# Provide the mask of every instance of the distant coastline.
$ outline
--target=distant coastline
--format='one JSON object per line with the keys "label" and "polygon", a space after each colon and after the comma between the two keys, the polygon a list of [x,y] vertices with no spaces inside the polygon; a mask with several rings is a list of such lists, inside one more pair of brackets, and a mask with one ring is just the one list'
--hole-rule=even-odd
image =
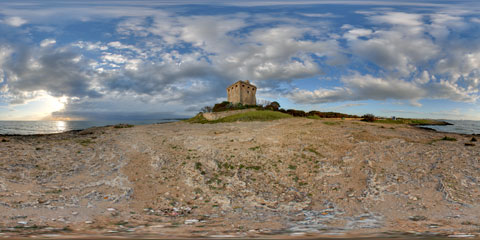
{"label": "distant coastline", "polygon": [[107,121],[106,120],[100,121],[0,121],[0,136],[25,135],[32,135],[53,134],[86,129],[93,127],[100,127],[109,126],[117,124],[122,124],[142,125],[164,123],[173,122],[177,121],[184,120],[184,118],[170,118],[166,119],[146,120],[134,120],[126,121],[122,120],[116,121],[111,120]]}

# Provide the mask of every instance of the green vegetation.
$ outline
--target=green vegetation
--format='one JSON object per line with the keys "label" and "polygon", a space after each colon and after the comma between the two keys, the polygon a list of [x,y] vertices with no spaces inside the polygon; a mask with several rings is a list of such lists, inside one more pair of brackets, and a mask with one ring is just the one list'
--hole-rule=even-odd
{"label": "green vegetation", "polygon": [[446,136],[443,136],[445,137],[440,140],[445,141],[457,141],[457,139],[455,138],[450,137]]}
{"label": "green vegetation", "polygon": [[249,150],[254,151],[260,149],[260,146],[257,146],[249,148]]}
{"label": "green vegetation", "polygon": [[134,127],[134,125],[128,124],[119,124],[112,126],[115,128],[130,128]]}
{"label": "green vegetation", "polygon": [[89,146],[87,145],[91,144],[95,142],[90,139],[82,139],[84,140],[80,140],[77,142],[83,146]]}
{"label": "green vegetation", "polygon": [[273,111],[266,110],[264,111],[254,111],[236,114],[227,117],[212,121],[208,121],[208,120],[204,118],[202,114],[198,114],[194,117],[187,120],[185,122],[194,123],[220,123],[225,122],[248,121],[268,121],[286,118],[290,118],[291,116],[287,114]]}
{"label": "green vegetation", "polygon": [[330,125],[330,126],[334,125],[338,125],[342,123],[338,122],[331,122],[325,121],[327,122],[323,122],[323,124]]}

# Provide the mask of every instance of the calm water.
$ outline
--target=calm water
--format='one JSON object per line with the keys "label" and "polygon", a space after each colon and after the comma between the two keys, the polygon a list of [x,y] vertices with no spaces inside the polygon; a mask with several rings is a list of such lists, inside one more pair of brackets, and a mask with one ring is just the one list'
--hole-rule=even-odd
{"label": "calm water", "polygon": [[112,125],[120,123],[125,123],[137,125],[151,124],[165,122],[178,121],[171,119],[165,120],[131,121],[0,121],[0,134],[18,134],[22,135],[37,134],[43,134],[65,132],[65,131],[85,129],[90,127]]}
{"label": "calm water", "polygon": [[453,124],[454,125],[440,126],[432,126],[430,125],[424,126],[434,129],[438,131],[447,132],[459,133],[468,134],[480,134],[480,121],[464,120],[444,120],[446,121]]}

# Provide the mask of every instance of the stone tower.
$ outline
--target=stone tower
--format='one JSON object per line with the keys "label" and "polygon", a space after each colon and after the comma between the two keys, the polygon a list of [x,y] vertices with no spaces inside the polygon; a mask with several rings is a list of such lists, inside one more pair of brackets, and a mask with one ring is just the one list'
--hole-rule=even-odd
{"label": "stone tower", "polygon": [[248,81],[250,80],[245,80],[247,81],[238,81],[227,88],[228,102],[235,103],[240,103],[244,105],[256,105],[256,98],[255,96],[257,88]]}

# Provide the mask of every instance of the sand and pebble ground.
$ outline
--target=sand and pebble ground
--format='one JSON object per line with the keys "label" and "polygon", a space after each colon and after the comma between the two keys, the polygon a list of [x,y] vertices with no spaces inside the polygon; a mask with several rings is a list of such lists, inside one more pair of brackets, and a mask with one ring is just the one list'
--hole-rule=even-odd
{"label": "sand and pebble ground", "polygon": [[119,128],[106,127],[49,135],[27,136],[0,136],[0,237],[44,237],[48,238],[100,236],[154,237],[158,238],[181,237],[286,237],[413,236],[480,237],[480,144],[471,141],[473,136],[429,131],[401,124],[381,124],[352,121],[293,118],[266,122],[245,122],[210,124],[193,124],[180,122]]}

